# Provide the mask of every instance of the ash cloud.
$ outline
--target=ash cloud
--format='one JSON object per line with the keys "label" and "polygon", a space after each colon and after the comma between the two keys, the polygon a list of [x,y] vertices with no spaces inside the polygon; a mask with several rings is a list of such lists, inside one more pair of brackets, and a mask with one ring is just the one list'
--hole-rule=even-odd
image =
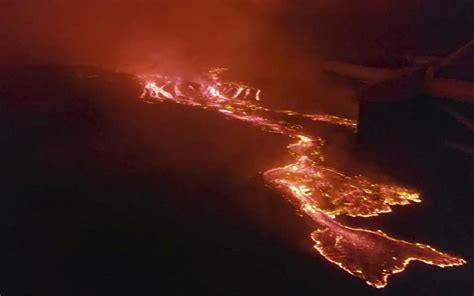
{"label": "ash cloud", "polygon": [[354,2],[338,0],[173,0],[81,0],[35,0],[7,0],[0,3],[0,63],[81,63],[102,65],[115,68],[148,68],[159,67],[168,68],[197,67],[211,64],[234,65],[251,65],[283,63],[305,64],[310,56],[337,54],[357,58],[367,55],[380,56],[387,55],[389,51],[399,53],[433,47],[452,47],[473,36],[474,24],[468,14],[470,1],[463,0],[454,5],[448,0],[389,1],[367,0]]}
{"label": "ash cloud", "polygon": [[276,1],[268,1],[273,5],[265,5],[256,1],[119,1],[44,1],[18,1],[2,2],[1,29],[0,33],[2,40],[0,62],[5,63],[80,63],[101,65],[116,68],[138,68],[163,67],[168,69],[213,64],[228,63],[236,58],[246,60],[262,38],[269,35],[269,28],[283,7]]}

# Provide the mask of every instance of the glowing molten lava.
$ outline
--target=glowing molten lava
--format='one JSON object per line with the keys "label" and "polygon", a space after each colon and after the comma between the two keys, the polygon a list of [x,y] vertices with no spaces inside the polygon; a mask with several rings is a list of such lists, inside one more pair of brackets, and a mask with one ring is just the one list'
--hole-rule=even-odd
{"label": "glowing molten lava", "polygon": [[322,150],[324,139],[304,133],[301,126],[295,126],[284,120],[279,119],[282,113],[287,116],[297,116],[302,119],[325,122],[350,128],[356,130],[356,121],[323,114],[302,114],[292,111],[273,111],[259,105],[261,91],[241,84],[221,82],[218,77],[220,70],[211,72],[211,81],[189,82],[158,76],[141,77],[145,83],[141,98],[149,103],[168,101],[203,108],[221,113],[225,116],[249,123],[265,131],[284,135],[293,140],[288,149],[293,161],[285,166],[269,170],[262,175],[269,185],[283,194],[303,214],[309,217],[315,230],[311,235],[315,245],[315,249],[328,260],[355,276],[365,280],[367,284],[379,288],[386,286],[388,276],[404,270],[410,261],[415,260],[441,267],[461,265],[465,263],[463,259],[440,252],[429,246],[395,239],[380,231],[373,231],[353,228],[340,224],[336,218],[339,214],[355,217],[368,217],[390,212],[393,205],[407,205],[413,202],[420,202],[418,193],[396,186],[372,183],[362,176],[349,176],[325,166]]}

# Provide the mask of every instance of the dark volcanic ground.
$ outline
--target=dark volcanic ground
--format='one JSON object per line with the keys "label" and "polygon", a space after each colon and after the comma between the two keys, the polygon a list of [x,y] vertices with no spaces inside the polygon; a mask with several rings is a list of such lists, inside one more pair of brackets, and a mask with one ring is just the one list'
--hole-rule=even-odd
{"label": "dark volcanic ground", "polygon": [[377,290],[352,277],[314,252],[309,235],[311,230],[284,199],[264,186],[259,173],[284,162],[287,140],[281,136],[264,133],[244,123],[225,119],[218,114],[168,103],[153,105],[142,103],[137,98],[141,90],[133,77],[123,74],[105,73],[89,68],[55,67],[36,67],[20,69],[4,69],[0,75],[1,182],[0,225],[2,240],[0,251],[0,294],[5,295],[157,295],[193,294],[216,295],[317,295],[323,293],[361,295],[470,295],[474,293],[472,197],[469,187],[454,187],[435,178],[406,177],[412,171],[403,156],[399,156],[396,171],[405,173],[405,178],[423,191],[422,204],[396,209],[393,214],[371,219],[349,221],[355,225],[365,225],[382,229],[396,237],[427,243],[447,252],[463,256],[469,264],[445,270],[415,262],[404,273],[393,276],[387,289]]}

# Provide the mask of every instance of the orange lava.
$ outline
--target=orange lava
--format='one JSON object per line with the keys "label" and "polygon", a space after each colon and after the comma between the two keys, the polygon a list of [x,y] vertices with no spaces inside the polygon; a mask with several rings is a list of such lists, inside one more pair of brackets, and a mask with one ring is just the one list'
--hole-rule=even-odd
{"label": "orange lava", "polygon": [[379,288],[385,287],[389,276],[403,271],[410,261],[414,260],[441,267],[461,265],[465,263],[463,259],[440,252],[427,245],[409,242],[392,238],[381,231],[374,231],[353,228],[343,225],[335,219],[339,215],[346,215],[354,217],[368,217],[390,212],[393,205],[407,205],[414,202],[420,202],[419,193],[394,185],[374,183],[362,176],[349,176],[326,166],[321,150],[325,141],[319,137],[304,133],[301,126],[295,126],[284,120],[276,119],[278,114],[284,114],[314,121],[320,121],[349,128],[355,131],[357,126],[356,121],[325,114],[302,114],[287,110],[270,110],[259,105],[261,90],[249,87],[239,83],[225,82],[219,80],[219,75],[224,69],[218,69],[210,72],[209,79],[193,82],[189,82],[158,76],[139,77],[145,82],[141,98],[149,103],[168,101],[203,108],[221,113],[227,117],[246,122],[265,131],[284,135],[291,139],[292,143],[288,145],[288,152],[294,160],[283,167],[271,169],[263,174],[265,180],[271,187],[280,192],[305,215],[310,218],[315,229],[311,236],[315,244],[315,249],[329,261],[337,265],[349,273],[366,281],[369,285]]}

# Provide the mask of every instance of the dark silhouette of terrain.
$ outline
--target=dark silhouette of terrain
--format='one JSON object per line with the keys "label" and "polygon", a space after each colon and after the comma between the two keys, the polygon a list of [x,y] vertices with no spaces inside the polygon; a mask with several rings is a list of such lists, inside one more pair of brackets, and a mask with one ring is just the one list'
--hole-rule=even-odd
{"label": "dark silhouette of terrain", "polygon": [[[415,207],[395,209],[396,214],[376,218],[369,227],[382,228],[400,238],[428,242],[462,256],[468,261],[468,265],[446,270],[414,264],[403,274],[394,276],[390,286],[381,291],[371,288],[330,264],[313,251],[308,235],[312,231],[284,199],[264,186],[259,172],[280,163],[287,141],[279,135],[266,134],[243,123],[224,119],[217,114],[173,104],[148,105],[137,99],[142,89],[134,76],[86,67],[43,66],[3,69],[0,73],[1,184],[2,192],[0,207],[1,260],[0,291],[1,295],[174,295],[193,294],[216,295],[313,295],[322,293],[365,295],[467,295],[473,292],[473,255],[472,193],[468,187],[456,187],[440,182],[434,177],[418,178],[424,171],[420,169],[411,177],[413,163],[407,163],[401,154],[396,172],[422,191],[423,203]],[[355,226],[363,222],[355,219],[348,221]]]}

